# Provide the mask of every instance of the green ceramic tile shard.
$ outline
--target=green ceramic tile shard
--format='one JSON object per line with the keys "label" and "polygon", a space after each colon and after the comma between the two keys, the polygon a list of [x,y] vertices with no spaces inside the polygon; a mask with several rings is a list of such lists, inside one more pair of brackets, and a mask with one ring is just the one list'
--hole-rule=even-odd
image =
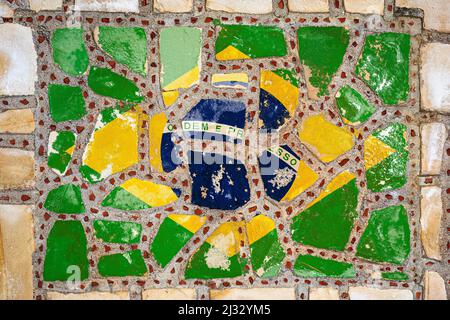
{"label": "green ceramic tile shard", "polygon": [[71,184],[67,184],[56,188],[50,191],[47,196],[44,206],[46,209],[59,214],[80,214],[85,212],[85,209],[81,193],[81,187]]}
{"label": "green ceramic tile shard", "polygon": [[341,65],[349,43],[349,31],[341,27],[302,27],[298,29],[299,52],[300,60],[304,66],[306,79],[307,79],[308,91],[310,98],[315,99],[328,94],[328,88],[335,73],[337,72]]}
{"label": "green ceramic tile shard", "polygon": [[350,263],[340,262],[336,261],[313,256],[309,255],[300,255],[297,259],[294,266],[294,274],[301,277],[310,278],[330,277],[337,278],[352,278],[356,276],[356,273],[352,264]]}
{"label": "green ceramic tile shard", "polygon": [[123,253],[114,254],[100,257],[98,264],[98,270],[101,276],[106,277],[115,277],[138,276],[144,276],[147,272],[147,267],[143,258],[140,250],[134,250],[121,254]]}
{"label": "green ceramic tile shard", "polygon": [[358,216],[357,208],[359,191],[356,185],[355,175],[347,171],[344,171],[330,182],[317,198],[302,212],[293,218],[291,226],[291,231],[293,240],[300,243],[320,248],[340,251],[344,250],[349,238],[355,220]]}
{"label": "green ceramic tile shard", "polygon": [[72,158],[72,154],[75,146],[76,136],[73,132],[69,131],[62,131],[58,132],[52,131],[49,136],[48,157],[48,166],[59,175],[64,175]]}
{"label": "green ceramic tile shard", "polygon": [[410,232],[408,218],[405,208],[401,205],[388,207],[378,210],[372,212],[367,226],[363,234],[357,247],[356,256],[373,262],[390,263],[399,265],[405,262],[409,255],[410,251]]}
{"label": "green ceramic tile shard", "polygon": [[366,172],[367,185],[368,189],[374,192],[379,192],[393,190],[403,187],[407,181],[407,174],[409,155],[407,148],[406,131],[407,127],[403,124],[399,123],[393,123],[374,133],[365,140],[364,147],[364,157]]}
{"label": "green ceramic tile shard", "polygon": [[143,101],[144,99],[134,82],[114,72],[107,68],[91,67],[88,78],[88,86],[97,94],[109,97],[123,101],[139,103]]}
{"label": "green ceramic tile shard", "polygon": [[345,84],[339,91],[336,95],[336,104],[340,114],[344,122],[350,125],[358,125],[363,123],[369,119],[377,109],[372,105],[357,91],[351,87]]}
{"label": "green ceramic tile shard", "polygon": [[409,92],[409,69],[410,47],[410,35],[398,33],[381,33],[367,35],[361,57],[356,68],[356,73],[381,99],[385,104],[394,105],[407,100]]}
{"label": "green ceramic tile shard", "polygon": [[193,215],[189,215],[171,214],[163,221],[150,247],[153,256],[160,266],[165,267],[173,258],[186,244],[203,225],[206,221],[206,217],[200,217]]}
{"label": "green ceramic tile shard", "polygon": [[50,84],[48,88],[48,96],[49,102],[50,114],[52,118],[55,122],[60,122],[72,120],[78,120],[82,118],[86,113],[85,107],[85,103],[82,91],[80,87],[76,87],[61,85]]}
{"label": "green ceramic tile shard", "polygon": [[83,35],[83,30],[76,28],[63,28],[61,29],[56,29],[53,34],[51,41],[53,52],[53,58],[56,64],[65,72],[73,76],[79,76],[85,73],[89,64],[89,58],[84,44]]}
{"label": "green ceramic tile shard", "polygon": [[384,280],[401,281],[405,281],[409,280],[409,276],[406,274],[402,272],[382,272],[382,277]]}
{"label": "green ceramic tile shard", "polygon": [[95,38],[100,48],[116,60],[116,61],[129,67],[130,70],[145,76],[147,72],[147,40],[145,31],[143,28],[131,27],[116,27],[100,26],[95,31]]}
{"label": "green ceramic tile shard", "polygon": [[142,226],[138,223],[118,221],[99,220],[95,220],[93,224],[96,238],[108,243],[133,244],[139,243],[142,230]]}
{"label": "green ceramic tile shard", "polygon": [[260,26],[238,25],[220,25],[221,29],[218,35],[215,46],[216,59],[220,61],[227,60],[255,59],[259,58],[276,57],[282,57],[287,54],[287,50],[285,38],[282,29],[272,26]]}
{"label": "green ceramic tile shard", "polygon": [[45,281],[65,281],[70,278],[74,280],[82,281],[88,278],[89,270],[89,262],[87,256],[87,242],[84,229],[80,221],[56,221],[51,230],[48,236],[46,254],[44,264],[44,272],[43,276]]}

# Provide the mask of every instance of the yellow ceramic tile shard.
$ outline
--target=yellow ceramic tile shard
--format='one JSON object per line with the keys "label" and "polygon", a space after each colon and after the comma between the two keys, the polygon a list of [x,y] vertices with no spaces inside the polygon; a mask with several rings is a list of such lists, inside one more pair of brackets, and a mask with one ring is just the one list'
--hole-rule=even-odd
{"label": "yellow ceramic tile shard", "polygon": [[349,151],[354,146],[353,135],[347,130],[336,126],[325,119],[323,115],[318,115],[312,116],[304,120],[299,129],[299,137],[302,143],[308,146],[315,155],[322,161],[327,163],[332,161],[343,154]]}
{"label": "yellow ceramic tile shard", "polygon": [[153,116],[150,121],[149,126],[149,151],[150,163],[152,167],[158,172],[163,173],[163,168],[161,154],[161,148],[162,138],[168,119],[165,113],[160,113]]}
{"label": "yellow ceramic tile shard", "polygon": [[173,214],[172,214],[168,216],[169,218],[189,231],[194,234],[203,226],[206,221],[206,217],[201,217],[193,215]]}
{"label": "yellow ceramic tile shard", "polygon": [[188,88],[197,83],[198,83],[200,75],[200,68],[197,66],[192,69],[163,88],[164,91],[171,91],[179,89],[184,89]]}
{"label": "yellow ceramic tile shard", "polygon": [[297,197],[300,194],[307,189],[316,182],[318,178],[318,174],[311,169],[304,161],[300,161],[296,177],[293,183],[288,192],[280,201],[290,201]]}
{"label": "yellow ceramic tile shard", "polygon": [[297,106],[299,97],[299,92],[298,88],[275,73],[269,70],[261,70],[261,89],[262,89],[268,92],[281,102],[288,111],[291,116],[293,115]]}
{"label": "yellow ceramic tile shard", "polygon": [[364,144],[364,156],[365,166],[366,170],[370,169],[397,151],[386,144],[377,138],[373,136],[369,136]]}
{"label": "yellow ceramic tile shard", "polygon": [[218,61],[237,60],[241,60],[250,59],[250,57],[231,45],[230,45],[220,52],[216,54],[216,58]]}
{"label": "yellow ceramic tile shard", "polygon": [[247,223],[246,228],[249,244],[250,246],[257,241],[262,238],[275,228],[275,222],[267,216],[261,215],[257,215],[259,216],[254,217],[251,221]]}
{"label": "yellow ceramic tile shard", "polygon": [[171,187],[164,185],[153,183],[155,182],[141,180],[134,178],[127,181],[121,185],[121,189],[122,188],[140,200],[144,202],[151,207],[155,207],[164,206],[173,202],[177,201],[178,197],[174,192]]}
{"label": "yellow ceramic tile shard", "polygon": [[169,107],[175,103],[179,96],[179,91],[165,91],[167,92],[162,92],[163,101],[165,106],[168,107]]}
{"label": "yellow ceramic tile shard", "polygon": [[[245,222],[227,222],[220,225],[214,232],[206,241],[208,243],[221,252],[229,257],[231,257],[240,252],[240,245],[241,241],[245,242],[245,238],[244,233]],[[243,231],[240,234],[239,230]]]}

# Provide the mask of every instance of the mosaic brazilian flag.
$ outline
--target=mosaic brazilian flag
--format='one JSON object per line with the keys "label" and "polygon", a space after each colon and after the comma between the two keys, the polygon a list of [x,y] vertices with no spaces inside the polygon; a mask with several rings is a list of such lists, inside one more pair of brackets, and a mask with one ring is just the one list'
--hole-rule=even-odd
{"label": "mosaic brazilian flag", "polygon": [[141,210],[156,207],[164,206],[177,201],[180,194],[180,191],[165,185],[157,184],[153,182],[132,178],[118,187],[114,188],[106,198],[102,202],[102,206],[106,207],[110,207],[122,210]]}
{"label": "mosaic brazilian flag", "polygon": [[219,226],[194,254],[189,261],[185,273],[185,279],[192,279],[194,278],[199,279],[230,278],[242,276],[245,272],[246,259],[240,258],[240,246],[241,242],[245,242],[245,236],[244,232],[245,222],[227,222]]}
{"label": "mosaic brazilian flag", "polygon": [[358,216],[357,208],[358,204],[358,196],[359,192],[356,183],[356,176],[348,171],[344,171],[334,178],[325,188],[315,200],[311,202],[305,210],[293,218],[291,226],[291,231],[293,240],[303,244],[325,249],[342,251],[344,250],[349,238],[355,220]]}
{"label": "mosaic brazilian flag", "polygon": [[301,193],[308,188],[318,179],[318,175],[299,158],[286,144],[282,146],[270,148],[262,153],[259,159],[259,164],[261,175],[264,185],[266,194],[273,199],[277,201],[291,201]]}
{"label": "mosaic brazilian flag", "polygon": [[150,247],[150,251],[152,252],[153,256],[159,265],[164,268],[185,245],[204,224],[207,218],[192,215],[172,214],[164,219]]}
{"label": "mosaic brazilian flag", "polygon": [[226,60],[232,60],[251,59],[273,57],[284,57],[287,53],[286,43],[283,32],[281,28],[270,26],[229,25],[221,25],[221,29],[218,35],[215,46],[216,59],[221,61]]}
{"label": "mosaic brazilian flag", "polygon": [[298,81],[295,77],[294,72],[284,69],[279,69],[274,71],[266,70],[261,70],[260,91],[260,101],[259,105],[260,117],[263,123],[262,129],[277,129],[283,125],[288,117],[293,115],[297,106],[299,98]]}
{"label": "mosaic brazilian flag", "polygon": [[367,183],[367,188],[374,192],[379,192],[397,189],[405,185],[407,178],[407,167],[409,156],[407,149],[406,132],[406,125],[399,123],[394,123],[374,133],[368,137],[364,144],[364,154]]}

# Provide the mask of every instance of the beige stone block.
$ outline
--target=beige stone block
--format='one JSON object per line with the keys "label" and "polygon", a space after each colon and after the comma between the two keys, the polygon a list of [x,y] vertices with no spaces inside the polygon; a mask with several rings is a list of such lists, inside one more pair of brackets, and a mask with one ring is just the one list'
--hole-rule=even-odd
{"label": "beige stone block", "polygon": [[212,10],[223,11],[231,13],[237,13],[260,14],[267,14],[273,12],[272,0],[206,0],[206,6],[208,10]]}
{"label": "beige stone block", "polygon": [[447,130],[445,124],[441,123],[430,123],[422,126],[421,131],[421,170],[423,175],[439,175],[441,171],[442,162],[443,158],[444,146],[448,135]]}
{"label": "beige stone block", "polygon": [[422,244],[427,257],[438,260],[441,260],[440,244],[440,237],[441,223],[443,212],[441,195],[442,191],[440,187],[431,186],[421,188],[421,215],[420,219],[421,235]]}
{"label": "beige stone block", "polygon": [[288,3],[288,7],[289,11],[298,12],[314,13],[327,12],[329,11],[329,5],[328,0],[289,0]]}
{"label": "beige stone block", "polygon": [[35,250],[32,213],[33,207],[22,205],[0,205],[0,299],[17,300],[26,300],[33,299],[33,283],[32,260],[32,255]]}
{"label": "beige stone block", "polygon": [[187,288],[170,288],[166,289],[150,289],[143,291],[142,296],[142,300],[196,300],[196,290]]}
{"label": "beige stone block", "polygon": [[6,3],[0,3],[0,17],[9,18],[10,18],[14,16],[14,10]]}
{"label": "beige stone block", "polygon": [[139,13],[139,0],[76,0],[75,4],[78,10],[83,11],[108,12],[132,12]]}
{"label": "beige stone block", "polygon": [[396,0],[395,4],[398,7],[415,8],[419,8],[424,10],[424,25],[426,29],[431,29],[436,30],[442,32],[450,32],[450,15],[449,4],[448,0]]}
{"label": "beige stone block", "polygon": [[337,289],[329,287],[325,288],[311,288],[309,292],[309,300],[339,300],[339,293]]}
{"label": "beige stone block", "polygon": [[69,293],[51,292],[47,292],[47,300],[130,300],[129,292],[124,291],[122,292],[111,293],[109,292],[99,292],[77,293]]}
{"label": "beige stone block", "polygon": [[213,300],[296,300],[295,288],[253,288],[251,289],[234,289],[212,290],[210,292],[210,299]]}
{"label": "beige stone block", "polygon": [[432,271],[425,271],[424,278],[424,300],[447,300],[447,296],[445,283],[443,278],[436,272]]}
{"label": "beige stone block", "polygon": [[31,151],[27,151],[19,149],[7,148],[0,148],[0,190],[9,189],[26,189],[34,187],[34,153]]}
{"label": "beige stone block", "polygon": [[57,10],[62,8],[62,0],[29,0],[30,8],[30,9],[34,11],[53,10]]}
{"label": "beige stone block", "polygon": [[33,41],[31,28],[16,24],[8,23],[0,24],[0,37],[1,41],[0,50],[0,96],[10,96],[33,95],[35,91],[35,83],[37,80],[37,57]]}
{"label": "beige stone block", "polygon": [[154,8],[156,12],[165,13],[171,13],[169,12],[177,13],[188,12],[192,11],[193,7],[193,0],[154,0]]}
{"label": "beige stone block", "polygon": [[443,113],[450,113],[450,44],[434,43],[430,43],[424,45],[421,49],[421,68],[420,72],[421,78],[421,96],[422,108],[429,111],[435,111]]}
{"label": "beige stone block", "polygon": [[366,287],[350,287],[349,292],[350,300],[413,300],[413,294],[410,290],[396,289],[381,289]]}
{"label": "beige stone block", "polygon": [[344,0],[344,6],[346,11],[352,13],[368,14],[372,14],[383,15],[384,13],[384,0]]}
{"label": "beige stone block", "polygon": [[35,129],[34,115],[32,109],[20,109],[16,110],[8,110],[0,113],[0,133],[19,134],[28,134],[32,133]]}

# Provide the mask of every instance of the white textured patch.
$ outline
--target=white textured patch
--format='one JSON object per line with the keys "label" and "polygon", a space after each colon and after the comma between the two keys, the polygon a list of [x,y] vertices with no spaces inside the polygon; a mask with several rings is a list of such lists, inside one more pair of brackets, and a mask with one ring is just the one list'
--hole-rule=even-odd
{"label": "white textured patch", "polygon": [[8,18],[13,17],[14,13],[14,10],[11,8],[5,3],[0,3],[0,17],[3,17]]}
{"label": "white textured patch", "polygon": [[329,10],[329,5],[328,0],[289,0],[288,5],[289,11],[300,12],[328,12]]}
{"label": "white textured patch", "polygon": [[226,254],[225,254],[219,250],[213,247],[211,247],[205,255],[205,260],[208,267],[211,268],[217,269],[218,268],[222,270],[229,270],[229,268],[231,263]]}
{"label": "white textured patch", "polygon": [[182,12],[189,12],[192,10],[193,6],[193,0],[154,0],[154,7],[155,11],[163,13],[166,12],[175,12],[173,13]]}
{"label": "white textured patch", "polygon": [[265,14],[273,12],[272,0],[207,0],[206,4],[207,10],[215,10],[228,12],[233,13]]}
{"label": "white textured patch", "polygon": [[76,4],[78,10],[85,11],[108,12],[132,12],[139,13],[139,0],[76,0],[75,4]]}
{"label": "white textured patch", "polygon": [[283,168],[285,169],[276,169],[275,172],[275,177],[268,182],[272,184],[272,185],[278,189],[279,189],[288,185],[292,180],[295,174],[295,172],[291,169],[288,167]]}
{"label": "white textured patch", "polygon": [[62,7],[62,0],[29,0],[29,2],[31,10],[35,11],[50,10],[54,10],[61,9]]}
{"label": "white textured patch", "polygon": [[384,0],[344,0],[344,5],[347,12],[355,13],[368,14],[374,14],[383,15],[384,13]]}

